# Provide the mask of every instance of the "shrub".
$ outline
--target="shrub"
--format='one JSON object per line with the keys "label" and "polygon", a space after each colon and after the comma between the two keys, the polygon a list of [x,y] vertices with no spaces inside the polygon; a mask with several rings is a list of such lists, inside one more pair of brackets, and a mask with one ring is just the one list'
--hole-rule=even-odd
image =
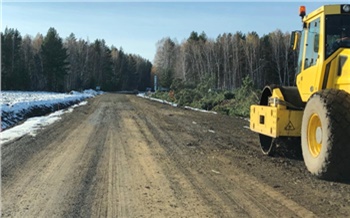
{"label": "shrub", "polygon": [[234,93],[229,91],[225,91],[224,95],[224,99],[229,100],[234,98],[235,97]]}
{"label": "shrub", "polygon": [[250,110],[250,105],[255,104],[258,100],[258,96],[254,90],[253,92],[253,84],[250,78],[246,77],[243,81],[242,87],[233,91],[219,91],[212,88],[214,83],[214,79],[209,78],[196,86],[193,84],[185,83],[178,79],[174,80],[171,86],[171,89],[174,90],[174,98],[171,99],[168,92],[155,92],[154,97],[163,99],[169,101],[175,101],[180,106],[189,106],[202,109],[209,110],[213,110],[225,114],[233,116],[249,116]]}
{"label": "shrub", "polygon": [[175,96],[176,102],[179,106],[191,105],[190,104],[195,101],[199,101],[202,97],[202,95],[196,90],[188,89],[184,89],[178,92],[175,92]]}
{"label": "shrub", "polygon": [[156,91],[153,95],[152,93],[152,97],[154,98],[163,99],[161,100],[171,101],[170,97],[169,96],[169,92]]}

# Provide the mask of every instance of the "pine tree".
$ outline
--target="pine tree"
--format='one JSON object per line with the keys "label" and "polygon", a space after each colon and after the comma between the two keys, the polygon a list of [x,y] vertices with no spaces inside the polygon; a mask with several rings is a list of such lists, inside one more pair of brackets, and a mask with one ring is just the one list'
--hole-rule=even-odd
{"label": "pine tree", "polygon": [[127,84],[126,89],[131,91],[135,89],[137,89],[138,78],[139,78],[136,70],[137,68],[136,64],[136,60],[134,56],[130,54],[129,53],[128,60],[128,67],[127,72],[128,72],[126,84]]}
{"label": "pine tree", "polygon": [[42,46],[43,69],[45,74],[47,78],[47,90],[52,91],[64,91],[64,77],[67,73],[68,67],[68,62],[66,62],[68,56],[66,50],[63,46],[62,40],[54,28],[50,28],[47,33],[44,39]]}
{"label": "pine tree", "polygon": [[101,83],[101,88],[102,86],[103,90],[110,91],[115,91],[115,85],[114,81],[115,81],[112,69],[112,64],[111,51],[105,44],[104,47],[102,62],[102,66],[101,66],[103,74],[101,75],[103,75]]}
{"label": "pine tree", "polygon": [[21,46],[22,44],[22,38],[18,30],[5,28],[4,34],[1,34],[2,52],[1,56],[2,70],[1,76],[2,84],[2,90],[24,90],[28,88],[29,83],[29,79],[28,72],[25,70],[23,60],[24,58]]}
{"label": "pine tree", "polygon": [[20,89],[25,90],[32,90],[31,83],[32,85],[32,76],[34,73],[34,67],[35,69],[34,62],[34,55],[32,46],[32,42],[31,38],[27,35],[22,39],[21,50],[21,59],[22,57],[21,65],[23,70],[22,71],[22,76],[20,76],[20,80],[18,81],[20,86],[19,90]]}
{"label": "pine tree", "polygon": [[121,47],[119,50],[119,70],[117,74],[117,80],[119,81],[118,85],[118,89],[122,90],[126,90],[127,86],[127,82],[129,77],[128,72],[128,65],[129,65],[127,53],[126,55]]}

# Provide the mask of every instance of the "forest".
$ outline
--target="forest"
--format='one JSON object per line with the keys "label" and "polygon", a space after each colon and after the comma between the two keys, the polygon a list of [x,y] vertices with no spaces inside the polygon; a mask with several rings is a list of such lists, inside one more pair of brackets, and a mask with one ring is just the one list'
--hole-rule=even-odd
{"label": "forest", "polygon": [[255,32],[244,34],[240,32],[233,33],[225,33],[219,36],[215,39],[209,39],[203,31],[201,34],[193,31],[188,38],[179,43],[174,39],[167,37],[160,40],[157,44],[157,49],[152,70],[159,78],[159,85],[170,90],[169,94],[156,92],[155,97],[174,102],[181,106],[185,105],[208,110],[212,110],[229,115],[248,117],[250,112],[250,105],[258,103],[259,99],[260,93],[264,86],[273,84],[290,86],[295,84],[295,71],[297,64],[297,52],[291,49],[290,44],[290,34],[277,30],[261,37]]}
{"label": "forest", "polygon": [[255,31],[245,34],[241,32],[221,34],[215,39],[208,38],[204,31],[200,34],[194,31],[180,43],[175,39],[167,37],[160,40],[156,43],[156,52],[153,63],[135,54],[129,54],[113,46],[108,47],[103,39],[97,39],[93,42],[77,39],[73,33],[63,40],[54,28],[50,28],[45,36],[39,33],[34,37],[27,35],[23,37],[17,29],[6,28],[1,35],[2,52],[1,57],[1,90],[38,90],[64,92],[100,87],[103,91],[138,90],[142,91],[150,87],[154,88],[154,75],[158,76],[158,86],[166,90],[173,89],[180,84],[194,88],[199,84],[206,83],[211,90],[226,90],[233,91],[243,87],[246,79],[252,88],[258,90],[269,84],[293,85],[295,78],[295,70],[297,63],[297,53],[290,48],[290,34],[277,30],[261,37]]}
{"label": "forest", "polygon": [[93,43],[82,39],[77,39],[73,33],[63,40],[54,28],[50,28],[45,36],[39,33],[34,37],[26,35],[23,38],[17,29],[6,28],[1,35],[1,90],[10,90],[43,91],[66,92],[74,90],[94,89],[99,86],[103,91],[136,90],[144,90],[151,85],[151,75],[152,63],[138,55],[125,53],[122,48],[118,49],[113,46],[108,47],[103,39],[96,39]]}
{"label": "forest", "polygon": [[213,80],[212,88],[220,90],[234,90],[242,86],[244,78],[249,78],[252,82],[254,88],[261,89],[267,84],[293,85],[295,78],[295,70],[297,63],[297,53],[290,48],[290,33],[284,33],[280,30],[275,31],[261,37],[255,32],[244,34],[240,32],[233,33],[225,33],[219,36],[215,39],[209,39],[203,31],[201,34],[193,31],[190,35],[188,39],[179,43],[175,40],[168,37],[160,40],[157,44],[157,51],[154,61],[154,69],[155,74],[159,75],[161,85],[168,88],[174,79],[190,84],[198,84],[209,79]]}

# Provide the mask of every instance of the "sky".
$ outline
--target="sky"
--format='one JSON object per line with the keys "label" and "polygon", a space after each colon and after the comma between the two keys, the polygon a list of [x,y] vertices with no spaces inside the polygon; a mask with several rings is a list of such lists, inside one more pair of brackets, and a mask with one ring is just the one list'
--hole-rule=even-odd
{"label": "sky", "polygon": [[205,32],[209,39],[214,39],[224,33],[234,33],[239,31],[245,34],[254,31],[262,36],[279,29],[283,32],[288,32],[301,29],[301,20],[298,14],[300,5],[306,6],[307,13],[312,11],[325,4],[350,3],[350,0],[334,1],[313,1],[309,0],[285,1],[242,1],[228,0],[220,2],[205,1],[201,2],[197,0],[191,1],[182,0],[178,1],[163,1],[153,0],[147,2],[133,0],[126,2],[115,0],[100,1],[86,0],[76,0],[72,1],[64,0],[52,1],[38,0],[34,1],[24,0],[2,0],[1,11],[1,32],[7,27],[17,29],[22,36],[29,35],[34,37],[39,33],[45,35],[50,27],[55,28],[61,38],[65,39],[72,33],[79,39],[89,40],[92,44],[96,39],[104,39],[107,45],[119,48],[123,47],[124,52],[138,55],[153,62],[156,51],[156,43],[167,36],[180,43],[189,37],[192,30],[200,33]]}

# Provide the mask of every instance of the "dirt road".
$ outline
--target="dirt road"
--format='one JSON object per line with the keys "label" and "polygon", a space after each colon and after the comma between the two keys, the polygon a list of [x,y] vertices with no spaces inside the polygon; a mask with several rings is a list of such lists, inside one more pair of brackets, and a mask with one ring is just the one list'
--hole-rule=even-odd
{"label": "dirt road", "polygon": [[58,122],[42,130],[36,137],[26,136],[9,144],[2,145],[2,217],[9,217],[350,217],[350,184],[322,181],[311,176],[305,168],[302,160],[283,157],[265,157],[260,153],[256,134],[247,129],[248,122],[243,119],[191,111],[177,108],[129,95],[105,94],[89,100],[87,105],[75,109],[73,113],[67,114]]}

